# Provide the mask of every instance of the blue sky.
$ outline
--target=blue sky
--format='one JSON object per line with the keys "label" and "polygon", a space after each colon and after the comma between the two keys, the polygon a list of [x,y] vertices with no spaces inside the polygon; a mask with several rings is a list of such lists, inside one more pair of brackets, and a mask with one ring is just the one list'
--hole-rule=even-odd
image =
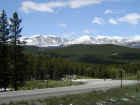
{"label": "blue sky", "polygon": [[78,36],[87,34],[92,36],[103,35],[112,36],[131,37],[140,35],[140,0],[1,0],[0,3],[0,10],[5,9],[7,13],[8,17],[10,17],[14,11],[17,11],[22,19],[22,26],[24,27],[22,33],[23,36],[29,36],[35,34],[55,34],[58,36],[60,36],[69,38],[80,37]]}

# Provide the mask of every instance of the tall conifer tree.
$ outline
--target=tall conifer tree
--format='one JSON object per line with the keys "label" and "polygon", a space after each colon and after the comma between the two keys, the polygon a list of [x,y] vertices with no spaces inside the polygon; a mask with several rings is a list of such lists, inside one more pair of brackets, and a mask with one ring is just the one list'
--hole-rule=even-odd
{"label": "tall conifer tree", "polygon": [[22,30],[21,25],[20,27],[21,21],[21,19],[19,18],[17,13],[15,12],[14,11],[12,18],[10,18],[10,34],[11,42],[11,46],[13,49],[13,63],[14,67],[13,70],[13,74],[12,78],[13,77],[11,82],[13,87],[14,87],[15,90],[17,90],[19,85],[23,85],[24,79],[24,74],[25,70],[24,72],[25,68],[24,70],[25,64],[25,57],[23,53],[23,47],[22,43],[23,44],[20,40],[19,38],[21,37],[21,34],[20,34]]}
{"label": "tall conifer tree", "polygon": [[5,91],[9,83],[9,79],[8,64],[8,43],[9,31],[8,27],[9,28],[7,17],[7,16],[4,10],[3,10],[1,14],[0,15],[0,87],[5,89]]}

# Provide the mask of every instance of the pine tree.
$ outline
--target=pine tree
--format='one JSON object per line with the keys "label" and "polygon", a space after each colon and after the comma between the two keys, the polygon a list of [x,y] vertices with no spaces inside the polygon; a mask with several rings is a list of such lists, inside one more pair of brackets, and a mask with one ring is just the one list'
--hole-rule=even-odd
{"label": "pine tree", "polygon": [[25,78],[24,76],[27,74],[24,74],[26,65],[26,62],[25,57],[23,53],[23,44],[20,40],[19,38],[21,37],[20,32],[21,34],[22,28],[20,27],[21,19],[19,19],[18,14],[15,12],[14,11],[12,18],[10,18],[10,30],[11,46],[13,49],[12,57],[13,61],[14,68],[13,69],[12,78],[11,85],[14,87],[15,91],[19,88],[17,87],[24,84],[23,83]]}
{"label": "pine tree", "polygon": [[8,87],[9,81],[9,74],[8,69],[9,71],[8,66],[8,43],[9,31],[8,27],[9,28],[7,17],[7,16],[4,10],[3,10],[1,14],[0,15],[0,87],[5,89],[5,92],[7,87]]}

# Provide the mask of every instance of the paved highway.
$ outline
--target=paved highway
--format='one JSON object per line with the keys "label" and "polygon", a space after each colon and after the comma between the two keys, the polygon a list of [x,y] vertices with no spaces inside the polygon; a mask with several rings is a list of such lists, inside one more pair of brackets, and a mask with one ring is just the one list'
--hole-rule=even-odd
{"label": "paved highway", "polygon": [[[11,101],[32,100],[37,99],[50,97],[55,96],[65,95],[70,94],[74,94],[79,93],[92,91],[99,90],[104,90],[116,87],[119,87],[121,83],[121,81],[119,80],[107,80],[105,81],[101,79],[90,79],[86,80],[77,80],[74,82],[81,81],[86,82],[86,84],[77,86],[64,87],[54,88],[40,89],[30,90],[20,91],[16,91],[4,92],[0,93],[0,104],[3,103],[9,103]],[[126,85],[132,85],[136,84],[136,81],[130,80],[126,80],[128,81],[123,81],[123,84]]]}

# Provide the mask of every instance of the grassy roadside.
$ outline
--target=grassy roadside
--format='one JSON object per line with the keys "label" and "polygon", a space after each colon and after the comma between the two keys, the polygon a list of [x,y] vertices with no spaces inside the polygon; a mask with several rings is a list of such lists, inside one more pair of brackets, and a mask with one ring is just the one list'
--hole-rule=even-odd
{"label": "grassy roadside", "polygon": [[50,88],[61,87],[68,86],[77,85],[81,85],[85,83],[81,82],[73,82],[69,80],[65,81],[57,80],[59,81],[55,80],[44,81],[38,80],[35,80],[31,81],[27,81],[24,86],[20,87],[19,90],[28,90],[37,89]]}
{"label": "grassy roadside", "polygon": [[97,78],[85,76],[78,76],[77,79],[99,79]]}
{"label": "grassy roadside", "polygon": [[129,80],[137,80],[137,75],[131,75],[126,78]]}
{"label": "grassy roadside", "polygon": [[27,101],[16,102],[18,103],[11,102],[10,104],[1,104],[4,105],[140,105],[140,85],[136,85],[134,86],[127,86],[121,89],[122,88],[116,88],[105,91],[95,91],[88,93],[77,94],[73,95],[69,95],[57,97],[53,97],[46,99],[33,100]]}

